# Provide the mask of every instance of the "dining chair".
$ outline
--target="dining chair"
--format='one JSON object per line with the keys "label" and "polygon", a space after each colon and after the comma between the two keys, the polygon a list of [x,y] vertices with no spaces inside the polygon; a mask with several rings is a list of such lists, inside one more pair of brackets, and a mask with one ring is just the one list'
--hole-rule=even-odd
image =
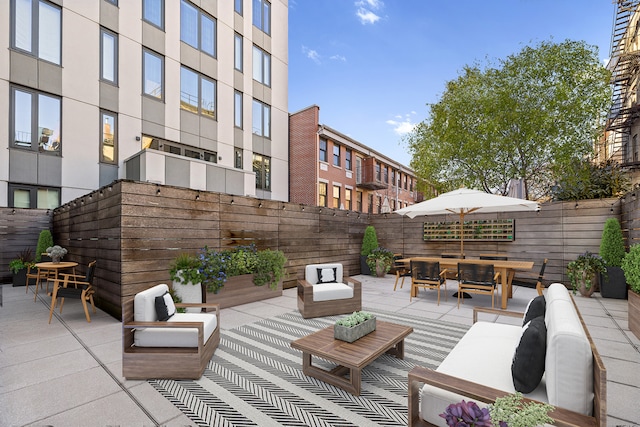
{"label": "dining chair", "polygon": [[509,260],[507,255],[495,254],[480,254],[478,259],[485,260],[496,260],[505,261]]}
{"label": "dining chair", "polygon": [[[49,281],[55,280],[55,271],[47,269],[45,269],[29,266],[27,270],[26,279],[26,294],[29,290],[29,280],[35,280],[34,286],[34,303],[37,299],[38,290],[41,285],[44,289],[44,283],[46,283],[46,290],[48,293],[49,285]],[[35,269],[35,271],[31,270]]]}
{"label": "dining chair", "polygon": [[433,289],[437,290],[437,303],[439,306],[440,298],[440,289],[444,284],[445,292],[445,300],[447,299],[446,292],[446,277],[447,269],[440,270],[440,262],[434,262],[415,260],[410,261],[411,283],[410,301],[412,301],[413,295],[417,296],[419,288],[428,289]]}
{"label": "dining chair", "polygon": [[542,264],[540,272],[537,279],[536,289],[538,293],[538,295],[543,295],[543,290],[545,287],[542,281],[543,279],[544,274],[546,266],[548,260],[549,259],[545,258]]}
{"label": "dining chair", "polygon": [[458,263],[458,308],[459,308],[461,296],[464,292],[476,294],[491,295],[492,307],[494,309],[494,297],[498,278],[500,277],[500,273],[494,273],[494,264]]}
{"label": "dining chair", "polygon": [[[465,259],[465,254],[453,253],[442,253],[440,258],[457,259]],[[447,279],[456,280],[457,278],[457,270],[455,269],[448,269],[446,274],[445,277]]]}
{"label": "dining chair", "polygon": [[398,279],[402,278],[400,288],[402,289],[404,283],[405,277],[411,277],[411,271],[404,262],[400,262],[398,261],[404,257],[400,254],[396,254],[394,257],[394,268],[396,277],[393,290],[395,291],[398,283]]}
{"label": "dining chair", "polygon": [[94,277],[96,262],[95,260],[88,264],[85,276],[73,274],[62,273],[54,282],[54,286],[52,294],[52,301],[50,307],[49,323],[51,323],[51,319],[56,305],[57,299],[60,298],[60,313],[62,313],[65,298],[72,298],[81,300],[87,322],[91,322],[87,304],[87,301],[91,303],[95,315],[96,311],[93,295],[95,294],[95,288],[92,284]]}

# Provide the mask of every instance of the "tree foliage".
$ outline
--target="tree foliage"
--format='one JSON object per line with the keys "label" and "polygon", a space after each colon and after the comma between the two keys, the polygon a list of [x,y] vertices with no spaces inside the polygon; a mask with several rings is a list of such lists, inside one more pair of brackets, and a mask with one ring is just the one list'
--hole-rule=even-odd
{"label": "tree foliage", "polygon": [[406,140],[413,158],[411,165],[418,175],[442,192],[464,186],[505,194],[510,179],[523,179],[527,198],[537,198],[547,194],[557,172],[575,159],[580,159],[592,151],[593,143],[601,132],[604,116],[610,101],[609,73],[598,60],[597,48],[582,42],[568,40],[561,43],[543,42],[533,47],[525,47],[518,53],[498,62],[498,66],[466,66],[458,78],[448,82],[439,102],[431,105],[429,117],[417,126]]}
{"label": "tree foliage", "polygon": [[611,160],[603,163],[598,164],[588,161],[584,161],[575,159],[570,163],[565,165],[565,167],[557,173],[557,183],[551,187],[551,195],[553,199],[564,201],[616,197],[620,197],[631,188],[631,182],[628,174],[623,171],[619,165]]}

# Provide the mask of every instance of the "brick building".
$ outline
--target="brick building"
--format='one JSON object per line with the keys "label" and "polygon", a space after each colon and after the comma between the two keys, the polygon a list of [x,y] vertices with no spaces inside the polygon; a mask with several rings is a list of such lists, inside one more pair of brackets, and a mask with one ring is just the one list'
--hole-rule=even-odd
{"label": "brick building", "polygon": [[382,213],[396,210],[421,200],[416,189],[416,177],[413,171],[407,167],[326,125],[319,123],[319,106],[314,105],[289,115],[289,163],[290,167],[289,190],[291,202],[371,213]]}

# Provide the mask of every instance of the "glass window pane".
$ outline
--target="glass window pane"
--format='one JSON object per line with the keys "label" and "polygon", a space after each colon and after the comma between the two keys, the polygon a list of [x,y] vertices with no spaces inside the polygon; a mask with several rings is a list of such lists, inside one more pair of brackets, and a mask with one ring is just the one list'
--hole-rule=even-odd
{"label": "glass window pane", "polygon": [[215,56],[215,34],[216,24],[214,20],[202,14],[201,25],[201,50],[206,53],[212,56]]}
{"label": "glass window pane", "polygon": [[44,95],[38,95],[38,139],[40,151],[60,151],[61,147],[60,132],[60,99],[54,98]]}
{"label": "glass window pane", "polygon": [[181,19],[180,23],[181,39],[184,42],[198,49],[198,10],[189,4],[185,0],[181,0]]}
{"label": "glass window pane", "polygon": [[181,108],[190,111],[194,113],[198,113],[198,75],[195,73],[183,67],[181,69],[181,83],[180,102]]}
{"label": "glass window pane", "polygon": [[253,79],[259,82],[262,82],[262,70],[263,64],[262,59],[263,55],[261,50],[255,46],[253,46],[253,69],[252,73]]}
{"label": "glass window pane", "polygon": [[270,158],[266,157],[267,158],[264,158],[264,187],[265,190],[270,190]]}
{"label": "glass window pane", "polygon": [[270,3],[264,0],[264,4],[262,20],[263,24],[262,29],[266,34],[270,34]]}
{"label": "glass window pane", "polygon": [[262,135],[263,126],[262,109],[262,104],[254,99],[252,107],[252,133],[258,135]]}
{"label": "glass window pane", "polygon": [[236,91],[234,94],[234,126],[239,128],[243,127],[242,113],[243,107],[242,93]]}
{"label": "glass window pane", "polygon": [[270,124],[271,120],[270,115],[270,107],[267,105],[263,105],[264,124],[263,135],[264,137],[269,138],[270,138]]}
{"label": "glass window pane", "polygon": [[234,56],[234,68],[242,72],[243,68],[243,39],[241,35],[235,33]]}
{"label": "glass window pane", "polygon": [[16,0],[15,5],[15,47],[32,53],[32,0]]}
{"label": "glass window pane", "polygon": [[54,189],[38,189],[37,194],[37,209],[54,209],[58,207],[59,191]]}
{"label": "glass window pane", "polygon": [[262,174],[262,156],[258,155],[259,154],[254,154],[253,157],[253,171],[255,175],[256,181],[256,188],[262,188],[262,181],[263,183]]}
{"label": "glass window pane", "polygon": [[20,208],[30,208],[30,190],[16,189],[13,194],[14,199],[13,202],[13,207]]}
{"label": "glass window pane", "polygon": [[144,93],[161,99],[163,95],[162,90],[162,58],[145,51],[143,56],[144,72]]}
{"label": "glass window pane", "polygon": [[202,78],[201,81],[201,93],[202,91],[201,110],[202,114],[215,118],[215,113],[216,105],[215,101],[216,97],[215,90],[215,82]]}
{"label": "glass window pane", "polygon": [[103,31],[102,36],[102,78],[111,82],[115,82],[116,60],[116,45],[115,47],[116,40],[114,35]]}
{"label": "glass window pane", "polygon": [[263,81],[262,83],[267,86],[271,86],[271,82],[270,78],[271,72],[270,73],[271,62],[271,58],[269,54],[265,53],[263,59]]}
{"label": "glass window pane", "polygon": [[115,117],[109,114],[103,113],[102,116],[102,162],[115,162],[115,138],[114,136],[116,131],[115,122]]}
{"label": "glass window pane", "polygon": [[253,5],[252,9],[253,15],[252,22],[254,26],[261,29],[262,15],[261,17],[262,11],[262,4],[261,0],[253,0]]}
{"label": "glass window pane", "polygon": [[38,30],[39,38],[39,58],[49,61],[56,64],[60,64],[61,36],[61,12],[59,8],[50,5],[40,1],[39,8],[39,26]]}
{"label": "glass window pane", "polygon": [[234,11],[241,15],[243,14],[242,1],[244,0],[235,0],[234,5]]}
{"label": "glass window pane", "polygon": [[143,19],[163,29],[163,14],[162,10],[163,6],[163,0],[144,0],[143,7]]}
{"label": "glass window pane", "polygon": [[15,145],[20,147],[31,148],[32,140],[32,94],[16,90],[14,92],[14,121]]}

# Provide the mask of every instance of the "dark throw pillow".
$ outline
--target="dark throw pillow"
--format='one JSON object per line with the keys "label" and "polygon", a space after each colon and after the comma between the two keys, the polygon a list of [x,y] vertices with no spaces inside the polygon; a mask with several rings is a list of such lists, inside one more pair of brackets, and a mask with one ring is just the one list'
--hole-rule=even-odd
{"label": "dark throw pillow", "polygon": [[163,295],[155,297],[155,303],[156,313],[159,321],[165,321],[175,314],[176,310],[173,300],[170,294],[168,292]]}
{"label": "dark throw pillow", "polygon": [[544,295],[540,295],[530,300],[525,311],[523,322],[523,326],[527,324],[530,321],[540,316],[544,316],[546,311],[546,301]]}
{"label": "dark throw pillow", "polygon": [[543,316],[539,316],[527,323],[523,328],[523,332],[519,343],[514,355],[511,368],[514,387],[516,391],[523,393],[530,393],[539,385],[545,370],[546,340],[546,336],[547,332]]}
{"label": "dark throw pillow", "polygon": [[317,268],[317,272],[318,280],[317,284],[330,283],[337,283],[336,277],[337,273],[337,267],[331,268]]}

